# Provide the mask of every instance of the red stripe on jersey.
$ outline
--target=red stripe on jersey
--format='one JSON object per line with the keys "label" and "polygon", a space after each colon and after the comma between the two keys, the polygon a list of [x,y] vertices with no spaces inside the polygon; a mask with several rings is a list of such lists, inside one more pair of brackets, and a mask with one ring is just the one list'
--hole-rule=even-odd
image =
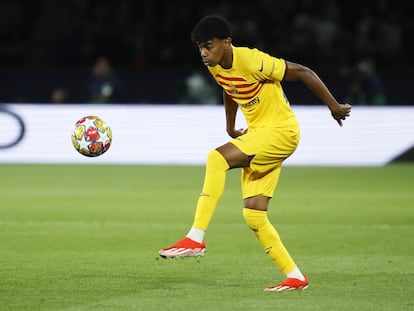
{"label": "red stripe on jersey", "polygon": [[[233,93],[230,89],[224,89],[225,91],[230,97],[235,99],[250,100],[256,97],[257,95],[260,91],[263,86],[263,84],[259,84],[257,87],[250,91],[246,92],[238,92],[237,94]],[[245,95],[249,94],[249,96],[243,97],[244,96],[239,96],[240,94]],[[251,96],[250,94],[254,91],[255,91]]]}
{"label": "red stripe on jersey", "polygon": [[[254,88],[247,91],[241,91],[237,93],[242,95],[245,94],[249,94],[253,92],[259,88],[260,87],[261,89],[261,85],[263,85],[258,83]],[[238,88],[237,86],[234,87]]]}
{"label": "red stripe on jersey", "polygon": [[[256,83],[253,83],[249,84],[239,84],[235,85],[231,84],[233,86],[237,89],[242,88],[247,88],[255,84]],[[230,84],[222,81],[217,81],[218,83],[219,84],[223,86],[230,86]]]}
{"label": "red stripe on jersey", "polygon": [[259,84],[259,86],[254,94],[253,94],[247,98],[243,98],[245,99],[249,99],[250,100],[256,97],[257,95],[260,91],[263,86],[263,84]]}
{"label": "red stripe on jersey", "polygon": [[226,77],[219,74],[218,74],[214,77],[218,77],[224,80],[229,81],[247,81],[247,80],[243,78],[231,77]]}

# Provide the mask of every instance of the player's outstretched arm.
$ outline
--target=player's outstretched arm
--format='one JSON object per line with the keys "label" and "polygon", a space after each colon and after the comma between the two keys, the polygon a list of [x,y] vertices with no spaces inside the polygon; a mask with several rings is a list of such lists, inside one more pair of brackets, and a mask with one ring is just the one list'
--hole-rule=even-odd
{"label": "player's outstretched arm", "polygon": [[300,64],[295,63],[291,62],[287,62],[287,69],[284,80],[289,81],[301,81],[317,96],[327,105],[330,110],[333,117],[338,123],[342,127],[342,120],[344,120],[350,116],[351,106],[349,103],[340,104],[337,101],[323,82],[316,73],[307,67]]}

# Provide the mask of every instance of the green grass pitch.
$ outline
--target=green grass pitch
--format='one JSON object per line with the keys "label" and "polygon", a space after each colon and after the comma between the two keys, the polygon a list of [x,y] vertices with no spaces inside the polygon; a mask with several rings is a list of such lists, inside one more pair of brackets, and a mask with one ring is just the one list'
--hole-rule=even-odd
{"label": "green grass pitch", "polygon": [[308,290],[266,294],[263,289],[285,278],[265,254],[243,221],[238,169],[228,173],[226,189],[206,236],[207,255],[199,259],[164,260],[158,258],[157,251],[183,237],[191,224],[204,173],[204,167],[71,165],[0,165],[0,310],[207,310],[414,310],[414,165],[405,164],[382,167],[285,167],[275,197],[271,202],[269,215],[294,259],[309,278],[311,286]]}

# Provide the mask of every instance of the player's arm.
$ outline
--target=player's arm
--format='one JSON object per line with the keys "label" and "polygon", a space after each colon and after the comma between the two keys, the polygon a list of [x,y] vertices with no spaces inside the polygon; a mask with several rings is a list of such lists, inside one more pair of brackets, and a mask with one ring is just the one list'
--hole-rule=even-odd
{"label": "player's arm", "polygon": [[225,108],[226,118],[226,129],[228,134],[233,138],[243,135],[245,132],[243,129],[237,130],[235,128],[235,124],[238,107],[238,105],[224,90],[223,93],[223,100]]}
{"label": "player's arm", "polygon": [[350,116],[351,105],[347,103],[343,104],[338,103],[337,101],[326,86],[315,72],[310,69],[309,68],[299,64],[291,62],[286,62],[287,66],[285,75],[283,80],[290,81],[301,81],[317,96],[327,105],[331,112],[333,117],[338,123],[342,127],[342,120],[345,120],[345,118]]}

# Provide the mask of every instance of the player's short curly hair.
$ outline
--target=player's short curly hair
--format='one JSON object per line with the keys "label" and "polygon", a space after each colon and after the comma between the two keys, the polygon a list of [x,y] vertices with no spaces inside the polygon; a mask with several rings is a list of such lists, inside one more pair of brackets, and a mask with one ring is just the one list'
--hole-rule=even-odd
{"label": "player's short curly hair", "polygon": [[215,38],[220,39],[224,39],[232,36],[231,24],[223,17],[218,15],[208,15],[203,18],[196,24],[191,33],[191,38],[192,42],[197,43],[202,43],[206,42],[211,39]]}

